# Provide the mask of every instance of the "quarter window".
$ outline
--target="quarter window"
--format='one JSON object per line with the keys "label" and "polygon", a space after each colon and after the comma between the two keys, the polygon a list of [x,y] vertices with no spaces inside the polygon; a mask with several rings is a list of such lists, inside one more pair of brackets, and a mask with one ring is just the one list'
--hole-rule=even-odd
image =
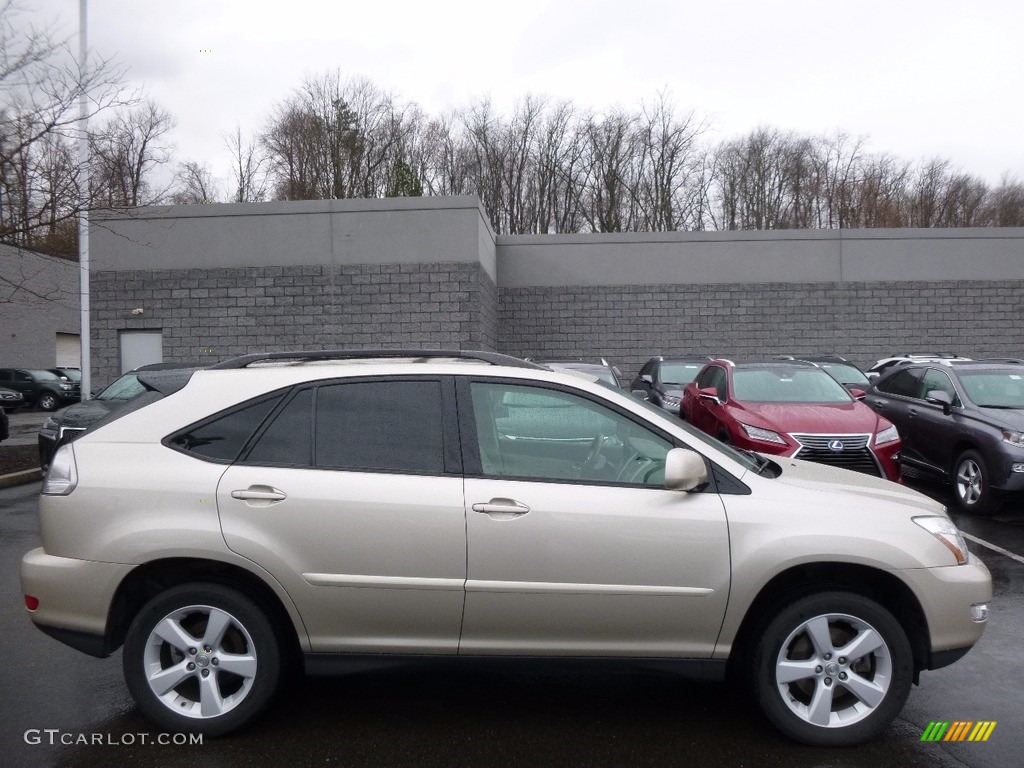
{"label": "quarter window", "polygon": [[223,461],[234,461],[251,436],[269,414],[280,399],[279,395],[255,402],[243,407],[232,410],[171,437],[170,444],[180,450],[205,458]]}
{"label": "quarter window", "polygon": [[883,381],[876,386],[877,390],[888,394],[916,398],[919,394],[919,383],[920,369],[902,369]]}

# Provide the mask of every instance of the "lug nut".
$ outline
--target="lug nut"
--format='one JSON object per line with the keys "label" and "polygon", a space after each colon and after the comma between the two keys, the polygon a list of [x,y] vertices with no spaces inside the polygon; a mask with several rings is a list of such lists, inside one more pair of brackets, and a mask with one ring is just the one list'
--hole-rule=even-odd
{"label": "lug nut", "polygon": [[201,673],[204,678],[208,677],[210,673],[209,669],[203,669]]}
{"label": "lug nut", "polygon": [[197,654],[197,649],[193,647],[188,648],[188,653],[193,656]]}
{"label": "lug nut", "polygon": [[823,670],[823,666],[819,665],[815,667],[815,672],[820,674]]}
{"label": "lug nut", "polygon": [[839,675],[839,679],[845,681],[847,678],[847,674],[844,672],[840,672]]}
{"label": "lug nut", "polygon": [[196,667],[195,663],[190,662],[187,666],[188,671],[193,671]]}
{"label": "lug nut", "polygon": [[832,658],[832,654],[830,653],[825,653],[824,656],[824,658],[826,661],[831,659]]}
{"label": "lug nut", "polygon": [[215,666],[219,665],[219,659],[215,657],[211,659],[211,663],[214,667]]}
{"label": "lug nut", "polygon": [[[826,677],[824,680],[824,684],[827,686],[831,686],[833,681],[831,677]],[[206,672],[204,669],[204,674],[205,676]]]}
{"label": "lug nut", "polygon": [[847,663],[847,659],[844,657],[840,657],[838,661],[839,661],[840,664],[845,664]]}

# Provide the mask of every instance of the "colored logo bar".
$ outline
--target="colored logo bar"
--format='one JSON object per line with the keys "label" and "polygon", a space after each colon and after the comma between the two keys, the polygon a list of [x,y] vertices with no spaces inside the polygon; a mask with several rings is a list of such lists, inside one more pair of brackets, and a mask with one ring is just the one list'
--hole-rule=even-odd
{"label": "colored logo bar", "polygon": [[998,721],[932,721],[925,729],[921,737],[921,741],[928,742],[948,741],[952,742],[975,741],[988,741]]}

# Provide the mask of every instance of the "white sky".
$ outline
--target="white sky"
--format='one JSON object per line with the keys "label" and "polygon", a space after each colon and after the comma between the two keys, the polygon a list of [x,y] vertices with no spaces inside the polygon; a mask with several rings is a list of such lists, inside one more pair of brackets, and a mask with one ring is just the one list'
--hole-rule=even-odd
{"label": "white sky", "polygon": [[[869,138],[869,150],[891,152],[912,161],[939,155],[995,185],[1005,171],[1024,181],[1024,2],[1020,0],[702,0],[560,0],[417,0],[276,0],[89,0],[89,45],[102,55],[114,55],[129,68],[129,77],[176,117],[176,159],[208,162],[217,176],[227,177],[227,160],[220,134],[240,123],[245,133],[260,129],[272,106],[298,86],[304,76],[339,68],[344,76],[362,76],[435,114],[487,94],[503,112],[527,93],[545,95],[599,111],[617,105],[633,107],[667,89],[678,108],[711,118],[715,140],[739,135],[760,124],[815,134],[841,130]],[[77,35],[78,0],[29,0],[39,20],[55,20],[64,35]]]}

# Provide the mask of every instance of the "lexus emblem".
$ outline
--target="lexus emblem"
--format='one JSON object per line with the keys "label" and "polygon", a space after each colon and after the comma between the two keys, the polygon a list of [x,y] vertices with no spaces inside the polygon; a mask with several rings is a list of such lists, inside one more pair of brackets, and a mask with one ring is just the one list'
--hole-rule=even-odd
{"label": "lexus emblem", "polygon": [[842,441],[837,439],[829,441],[828,447],[832,452],[837,453],[842,452],[845,447]]}

